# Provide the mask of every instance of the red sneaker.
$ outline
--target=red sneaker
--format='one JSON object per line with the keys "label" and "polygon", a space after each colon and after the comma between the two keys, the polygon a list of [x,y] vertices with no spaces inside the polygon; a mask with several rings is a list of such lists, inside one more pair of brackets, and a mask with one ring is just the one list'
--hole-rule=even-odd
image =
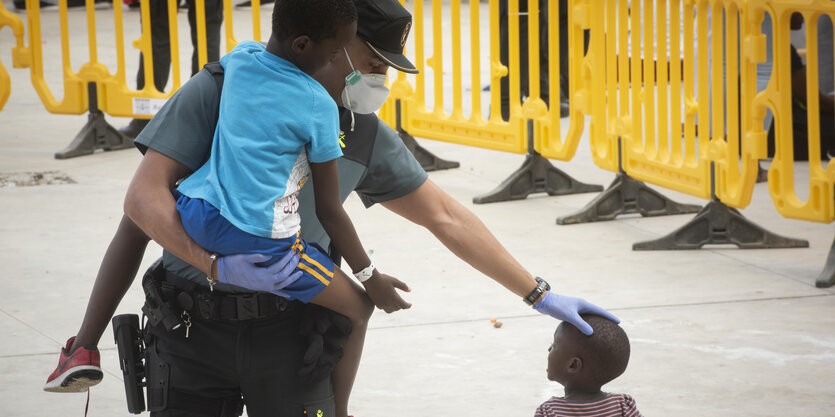
{"label": "red sneaker", "polygon": [[85,346],[78,347],[73,353],[68,351],[72,345],[76,337],[73,337],[68,340],[65,348],[62,348],[58,366],[49,377],[43,389],[49,392],[84,392],[91,386],[98,384],[102,379],[103,375],[100,365],[100,354],[97,348],[92,346],[89,347]]}

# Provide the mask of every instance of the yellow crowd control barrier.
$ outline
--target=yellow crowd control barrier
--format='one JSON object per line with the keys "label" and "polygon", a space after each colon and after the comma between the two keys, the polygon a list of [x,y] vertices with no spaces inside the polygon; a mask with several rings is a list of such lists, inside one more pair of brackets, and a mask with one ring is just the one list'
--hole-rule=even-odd
{"label": "yellow crowd control barrier", "polygon": [[[821,105],[819,90],[818,55],[832,52],[818,49],[817,28],[821,17],[826,16],[835,22],[835,2],[827,0],[811,0],[801,3],[788,0],[752,0],[752,13],[759,18],[767,13],[773,17],[775,38],[774,47],[775,62],[772,79],[766,90],[756,97],[755,107],[762,109],[757,112],[761,119],[766,107],[771,108],[775,115],[775,155],[769,170],[769,190],[777,210],[786,217],[819,222],[832,222],[835,218],[835,164],[831,161],[825,164],[821,160],[827,156],[821,154],[821,140],[833,141],[832,137],[824,138],[820,129]],[[795,119],[803,116],[795,113],[795,94],[792,90],[792,74],[790,36],[791,19],[794,13],[801,13],[805,27],[806,53],[805,77],[806,81],[805,103],[808,131],[808,180],[798,178],[794,152],[794,142],[803,139],[794,137],[793,124],[802,122]],[[808,198],[804,201],[799,197],[795,185],[797,180],[808,181]],[[832,73],[823,76],[833,77]]]}
{"label": "yellow crowd control barrier", "polygon": [[[638,206],[641,215],[659,215],[694,211],[692,207],[684,207],[668,200],[633,179],[692,195],[710,201],[691,222],[669,235],[654,241],[634,244],[633,249],[694,249],[706,244],[735,244],[741,247],[804,247],[809,243],[774,235],[748,221],[731,207],[742,208],[750,203],[758,170],[758,160],[766,157],[766,137],[763,127],[764,107],[753,105],[757,90],[757,65],[766,59],[766,42],[761,30],[762,19],[751,14],[748,0],[574,0],[572,49],[579,49],[578,29],[590,28],[590,50],[582,62],[572,104],[591,117],[589,134],[594,162],[602,168],[619,172],[618,179],[629,178],[633,185],[615,183],[580,214],[594,212],[615,196],[639,187],[645,187],[620,203],[625,206]],[[557,222],[568,223],[595,217],[577,214]],[[657,202],[640,207],[648,198]]]}
{"label": "yellow crowd control barrier", "polygon": [[[525,102],[522,109],[524,117],[534,121],[534,146],[536,151],[546,158],[568,161],[573,158],[583,133],[584,123],[583,113],[579,110],[585,106],[584,96],[571,97],[572,104],[569,127],[565,132],[562,128],[559,101],[553,101],[553,105],[548,106],[540,98],[540,89],[537,83],[531,82],[529,89],[529,98]],[[547,31],[548,38],[549,74],[549,98],[556,100],[563,94],[569,97],[578,90],[577,85],[584,85],[579,68],[584,56],[584,30],[589,28],[584,24],[577,25],[569,24],[568,30],[570,47],[568,52],[569,62],[569,91],[561,92],[561,57],[560,53],[559,2],[571,2],[569,0],[550,1],[547,13],[548,28],[539,27],[535,14],[545,12],[539,11],[535,1],[530,1],[528,8],[530,50],[535,51],[543,47],[539,42],[538,31]],[[529,52],[529,80],[538,80],[540,76],[539,54]],[[579,21],[587,22],[588,18],[578,17]]]}
{"label": "yellow crowd control barrier", "polygon": [[[584,84],[576,96],[579,107],[588,112],[592,119],[589,134],[595,164],[612,172],[620,168],[632,177],[670,189],[707,199],[715,197],[731,207],[744,207],[750,202],[757,173],[757,160],[766,157],[766,145],[761,116],[758,125],[753,114],[764,115],[764,109],[751,108],[756,92],[756,64],[765,61],[765,37],[760,31],[760,22],[748,14],[746,0],[628,1],[577,0],[574,20],[591,28],[591,47],[582,71]],[[601,15],[602,19],[588,19],[592,10]],[[619,137],[622,141],[621,155],[616,151]],[[572,47],[575,51],[580,45],[574,42]],[[716,169],[711,175],[711,162]]]}
{"label": "yellow crowd control barrier", "polygon": [[[620,166],[631,177],[674,190],[704,198],[710,198],[710,167],[708,153],[711,136],[724,141],[723,123],[709,122],[722,119],[721,83],[709,83],[710,70],[707,43],[707,1],[598,1],[581,2],[575,10],[582,10],[579,17],[593,13],[603,18],[591,19],[591,38],[587,72],[591,74],[584,96],[589,97],[591,122],[589,131],[593,157],[597,166],[614,171]],[[709,112],[710,95],[718,99],[720,105]],[[617,151],[617,139],[621,138],[621,156]],[[713,63],[721,65],[723,60],[714,58]],[[716,43],[722,39],[714,37]]]}
{"label": "yellow crowd control barrier", "polygon": [[[80,59],[75,49],[70,48],[69,12],[66,1],[59,1],[58,28],[60,47],[60,66],[44,68],[44,40],[54,43],[55,39],[44,39],[39,0],[26,0],[26,7],[29,47],[24,48],[22,42],[23,28],[18,19],[4,10],[0,10],[0,26],[11,25],[18,39],[18,46],[14,49],[15,67],[29,67],[32,83],[46,109],[51,113],[72,114],[91,113],[88,122],[66,150],[55,155],[58,159],[91,153],[96,149],[118,149],[132,146],[131,141],[121,135],[104,121],[103,115],[149,119],[181,85],[180,48],[181,32],[187,40],[190,36],[190,30],[180,30],[178,23],[178,0],[140,0],[140,22],[151,22],[151,7],[167,7],[172,83],[170,91],[159,91],[155,85],[152,45],[152,24],[141,24],[141,30],[137,30],[138,38],[130,44],[143,54],[143,77],[147,81],[142,89],[134,89],[134,74],[127,72],[126,59],[135,59],[134,50],[125,51],[125,7],[120,0],[114,0],[112,10],[96,10],[94,0],[86,0],[84,12],[85,18],[87,59]],[[208,60],[206,0],[194,0],[196,43],[199,68]],[[115,42],[115,59],[100,59],[100,52],[109,57],[113,50],[100,51],[99,46],[96,19],[104,17],[113,21],[112,37]],[[252,13],[253,38],[260,41],[261,35],[259,0],[254,0]],[[58,69],[63,98],[57,99],[45,79],[56,79],[56,74],[46,72]],[[0,64],[0,109],[8,94],[8,78]],[[231,50],[236,44],[231,19],[225,19],[226,23],[226,50]],[[232,0],[223,0],[223,7],[225,16],[232,16]],[[81,61],[76,71],[71,64],[77,65]]]}
{"label": "yellow crowd control barrier", "polygon": [[[579,128],[571,130],[563,138],[560,123],[559,1],[525,0],[470,2],[434,0],[430,2],[415,1],[412,5],[414,25],[410,39],[414,49],[413,57],[420,73],[414,77],[399,72],[391,83],[391,95],[379,114],[382,119],[401,132],[408,147],[418,147],[412,136],[507,152],[528,154],[523,165],[494,191],[475,198],[476,204],[523,198],[534,192],[546,192],[551,195],[598,191],[603,188],[580,183],[551,165],[545,158],[569,160],[573,157],[582,133],[582,114],[576,113],[571,123],[579,122]],[[547,34],[548,91],[541,91],[540,68],[541,34]],[[490,85],[489,98],[484,100],[481,85]],[[546,92],[553,104],[549,107],[543,99]],[[507,63],[502,62],[502,49],[507,50]],[[444,16],[446,6],[449,10],[449,19]],[[502,114],[503,100],[506,114]]]}
{"label": "yellow crowd control barrier", "polygon": [[[16,68],[25,67],[27,64],[24,43],[24,26],[21,19],[9,11],[0,2],[0,30],[5,27],[10,27],[15,38],[16,44],[12,51],[13,57],[13,66]],[[11,91],[11,84],[9,75],[1,61],[0,63],[0,110],[2,110],[10,95]]]}
{"label": "yellow crowd control barrier", "polygon": [[[426,19],[424,1],[415,1],[412,9],[414,25],[412,32],[415,64],[420,72],[411,83],[406,75],[400,72],[393,82],[387,108],[383,112],[384,119],[394,126],[395,112],[391,112],[393,103],[400,101],[400,128],[413,136],[508,152],[525,153],[527,148],[518,82],[519,73],[518,50],[519,46],[518,15],[510,19],[510,51],[511,59],[509,66],[511,104],[509,121],[503,121],[500,112],[500,79],[509,71],[499,60],[499,15],[498,0],[489,1],[489,28],[480,28],[480,17],[483,12],[479,2],[470,2],[462,20],[462,6],[460,1],[450,2],[451,19],[449,29],[443,27],[442,0],[433,0],[430,4],[430,19]],[[491,105],[489,117],[484,118],[480,86],[482,69],[489,71]],[[462,58],[469,58],[470,69],[471,111],[467,115],[463,107],[464,88]],[[451,89],[445,87],[444,67],[448,60],[451,70]],[[487,53],[483,52],[479,39],[489,39]],[[470,34],[462,34],[462,21],[469,22]],[[427,103],[426,86],[432,87],[432,103]],[[449,99],[448,90],[451,90],[452,110],[447,112],[445,105]],[[462,35],[467,42],[468,54],[462,48]],[[489,65],[483,65],[482,56],[489,56]],[[445,54],[445,47],[450,49],[449,58]],[[519,7],[512,0],[509,7]],[[451,44],[445,45],[445,39],[451,40]]]}
{"label": "yellow crowd control barrier", "polygon": [[[132,89],[127,81],[124,23],[124,7],[121,1],[114,1],[112,12],[116,50],[116,73],[111,73],[107,65],[99,60],[96,19],[99,14],[109,14],[110,10],[97,13],[93,0],[87,0],[86,9],[87,46],[89,58],[75,72],[70,64],[71,52],[69,38],[68,12],[66,1],[59,2],[59,12],[61,52],[61,64],[64,97],[60,100],[56,99],[44,78],[41,17],[39,2],[35,0],[27,0],[27,17],[31,58],[31,74],[32,82],[47,110],[53,113],[70,114],[81,114],[89,109],[88,83],[96,84],[96,103],[99,110],[112,116],[150,118],[164,102],[181,84],[179,58],[179,31],[177,19],[177,0],[166,0],[169,13],[169,34],[171,41],[170,51],[172,66],[172,90],[167,92],[158,91],[152,82],[147,82],[142,90]],[[141,35],[132,45],[143,53],[145,80],[154,80],[150,24],[142,25]],[[205,22],[205,13],[197,13],[200,65],[206,63]],[[140,7],[141,21],[150,22],[150,6],[148,0],[143,0]],[[197,11],[204,10],[204,0],[195,0]]]}

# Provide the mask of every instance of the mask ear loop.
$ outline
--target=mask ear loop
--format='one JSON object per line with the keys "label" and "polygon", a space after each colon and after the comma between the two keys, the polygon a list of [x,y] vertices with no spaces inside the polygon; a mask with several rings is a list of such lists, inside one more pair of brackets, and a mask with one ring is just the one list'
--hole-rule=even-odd
{"label": "mask ear loop", "polygon": [[[352,75],[355,70],[352,64],[352,62],[346,48],[343,47],[343,51],[344,51],[350,67],[352,71]],[[351,112],[351,126],[350,131],[354,133],[355,121],[354,113],[352,110],[348,110]],[[349,89],[346,89],[346,95],[349,102],[351,101]],[[347,80],[346,82],[346,87],[347,85]],[[345,104],[344,102],[343,105]]]}

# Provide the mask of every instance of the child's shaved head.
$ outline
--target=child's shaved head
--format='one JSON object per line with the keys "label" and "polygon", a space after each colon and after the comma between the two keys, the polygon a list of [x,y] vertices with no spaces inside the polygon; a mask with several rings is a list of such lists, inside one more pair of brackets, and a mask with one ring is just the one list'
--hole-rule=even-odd
{"label": "child's shaved head", "polygon": [[[574,326],[567,322],[563,322],[559,325],[555,334],[555,341],[554,348],[564,350],[561,355],[555,355],[555,359],[560,357],[567,358],[576,357],[582,359],[583,378],[585,383],[598,386],[602,386],[620,376],[626,369],[630,354],[630,346],[628,338],[624,330],[616,323],[600,316],[592,315],[582,315],[583,319],[592,327],[594,332],[591,336],[585,336]],[[562,367],[562,364],[553,364],[556,369]],[[558,381],[565,385],[564,381]]]}

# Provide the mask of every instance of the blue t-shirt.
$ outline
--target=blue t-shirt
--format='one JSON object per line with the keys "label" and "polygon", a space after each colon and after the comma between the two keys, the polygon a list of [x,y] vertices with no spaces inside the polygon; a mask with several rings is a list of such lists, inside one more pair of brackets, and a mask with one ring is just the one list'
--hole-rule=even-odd
{"label": "blue t-shirt", "polygon": [[336,159],[342,155],[338,140],[339,124],[337,106],[323,87],[293,64],[266,51],[262,43],[247,41],[239,44],[219,62],[224,66],[224,84],[219,109],[219,117],[209,160],[179,186],[178,190],[186,196],[205,200],[218,209],[223,217],[240,229],[254,235],[277,239],[292,236],[299,231],[298,191],[308,179],[310,172],[308,162],[319,163]]}

